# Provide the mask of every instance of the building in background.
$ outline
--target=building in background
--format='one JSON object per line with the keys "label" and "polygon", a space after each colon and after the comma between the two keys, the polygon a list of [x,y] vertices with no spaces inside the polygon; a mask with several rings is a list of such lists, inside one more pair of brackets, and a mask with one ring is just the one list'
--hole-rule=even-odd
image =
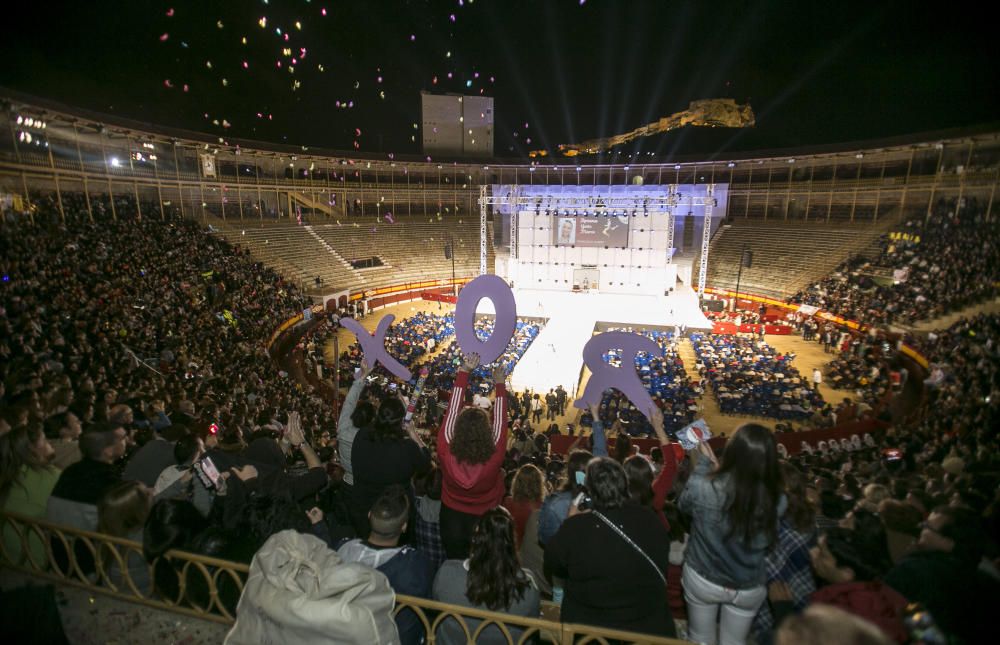
{"label": "building in background", "polygon": [[490,97],[451,94],[439,95],[421,92],[423,138],[423,154],[434,155],[489,158],[493,156],[494,100]]}

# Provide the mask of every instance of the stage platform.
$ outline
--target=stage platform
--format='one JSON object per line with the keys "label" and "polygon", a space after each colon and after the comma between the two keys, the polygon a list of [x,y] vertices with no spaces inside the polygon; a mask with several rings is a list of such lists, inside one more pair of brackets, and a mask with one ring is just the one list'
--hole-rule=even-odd
{"label": "stage platform", "polygon": [[[688,329],[711,329],[711,323],[700,310],[696,293],[689,287],[679,285],[669,296],[653,296],[519,289],[514,290],[518,316],[548,319],[546,325],[516,366],[511,376],[511,387],[516,390],[530,389],[537,392],[546,392],[560,384],[571,394],[576,390],[583,368],[582,349],[600,323],[617,326],[670,328],[684,324]],[[477,309],[478,313],[494,314],[492,303],[484,299]]]}

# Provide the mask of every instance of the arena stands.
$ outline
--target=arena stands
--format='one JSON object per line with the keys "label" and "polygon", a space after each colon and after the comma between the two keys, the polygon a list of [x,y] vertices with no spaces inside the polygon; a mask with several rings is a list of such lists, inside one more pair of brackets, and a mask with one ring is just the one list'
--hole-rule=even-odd
{"label": "arena stands", "polygon": [[[303,535],[326,550],[357,534],[357,498],[339,476],[336,418],[291,368],[279,339],[276,366],[265,350],[275,328],[310,304],[297,287],[247,253],[172,212],[164,221],[138,216],[145,203],[130,197],[81,196],[63,192],[61,217],[49,196],[36,194],[35,224],[21,218],[0,222],[0,467],[0,500],[5,516],[0,564],[42,576],[57,571],[90,588],[121,593],[125,578],[137,582],[150,601],[231,622],[252,559],[267,543],[297,544]],[[925,375],[913,361],[906,376],[887,361],[885,336],[862,334],[828,342],[842,350],[826,371],[827,380],[862,392],[867,405],[903,386],[918,393],[915,409],[858,435],[814,441],[788,454],[770,492],[787,509],[773,538],[754,531],[749,542],[763,540],[743,581],[772,616],[755,627],[762,642],[791,610],[832,605],[874,623],[889,639],[909,640],[906,604],[919,603],[920,620],[963,642],[988,642],[998,593],[1000,373],[1000,315],[977,315],[914,343],[930,365]],[[548,564],[569,575],[561,593],[565,607],[582,601],[581,578],[611,572],[619,585],[660,584],[648,563],[623,541],[600,546],[613,556],[575,561],[573,536],[604,530],[594,514],[569,512],[569,500],[588,491],[575,476],[585,471],[604,514],[628,529],[676,593],[731,583],[732,561],[705,567],[706,555],[734,541],[702,498],[713,460],[732,464],[703,445],[685,455],[666,432],[691,418],[699,391],[678,363],[678,341],[669,332],[651,332],[664,355],[639,357],[641,377],[664,405],[664,417],[649,424],[661,443],[658,463],[636,455],[619,467],[585,453],[549,454],[544,437],[501,402],[485,413],[455,413],[450,451],[467,456],[469,504],[508,496],[513,517],[478,526],[524,534],[520,558],[504,551],[513,589],[531,587],[533,575],[545,575],[546,551],[538,542],[539,501],[560,499],[562,527],[553,539],[568,551]],[[922,239],[889,238],[877,263],[843,273],[848,282],[878,266],[936,274],[942,287],[915,282],[872,290],[821,283],[816,303],[876,323],[938,314],[993,293],[977,282],[960,294],[947,290],[995,269],[994,240],[972,232],[995,225],[977,219],[971,200],[952,217],[910,229]],[[825,404],[781,354],[756,337],[691,334],[701,367],[724,411],[805,423]],[[451,530],[471,532],[479,520],[441,510],[440,471],[431,466],[437,446],[399,424],[397,393],[363,379],[353,386],[355,419],[374,444],[412,459],[418,473],[397,483],[420,490],[378,503],[381,526],[395,526],[398,541],[410,517],[433,537]],[[429,392],[444,391],[444,408],[462,403],[447,391],[465,380],[449,314],[403,317],[389,336],[389,351],[414,366],[430,358]],[[364,575],[385,582],[374,570],[431,580],[416,549],[401,543],[385,548]],[[13,529],[47,517],[72,535],[73,526],[115,537],[89,555],[40,522],[33,534]],[[537,335],[542,322],[523,319],[494,379],[509,371]],[[594,455],[608,454],[603,428],[622,416],[621,404],[605,399],[590,440]],[[226,476],[226,495],[189,473],[205,453]],[[355,477],[372,481],[399,475],[378,460],[353,462]],[[484,459],[507,472],[491,490],[478,490]],[[436,395],[422,399],[421,430],[436,430]],[[698,607],[673,594],[671,616],[698,621]],[[515,622],[526,610],[510,602],[494,606]],[[475,367],[470,390],[489,377],[489,366]],[[543,473],[537,490],[524,497],[533,468]],[[423,591],[463,589],[450,578]],[[201,570],[223,574],[213,583],[196,582]],[[838,407],[837,415],[859,419],[865,411]],[[778,453],[766,428],[759,445]],[[487,317],[476,322],[481,337],[493,324]],[[662,508],[649,508],[655,493],[668,499]],[[532,557],[537,564],[530,575],[517,573]],[[603,611],[612,605],[598,590],[596,602]],[[136,484],[152,476],[152,496]],[[324,321],[312,343],[322,346]]]}
{"label": "arena stands", "polygon": [[841,263],[833,273],[794,295],[791,301],[816,306],[852,320],[864,320],[874,324],[911,323],[918,320],[936,317],[997,295],[1000,275],[1000,226],[995,218],[987,221],[983,203],[974,198],[949,200],[939,198],[925,221],[909,220],[882,237],[876,252],[870,256],[861,254]]}
{"label": "arena stands", "polygon": [[[247,248],[255,258],[281,270],[312,293],[325,293],[452,277],[452,262],[444,256],[450,234],[455,246],[455,272],[459,277],[477,273],[479,265],[479,223],[470,221],[429,222],[402,216],[397,220],[375,223],[355,217],[346,217],[334,224],[326,223],[296,225],[285,222],[224,220],[213,217],[211,225],[232,244]],[[379,264],[366,268],[361,261],[378,258]],[[488,262],[492,265],[493,251],[491,245],[488,249]],[[320,286],[315,283],[317,276],[321,281]]]}
{"label": "arena stands", "polygon": [[[780,298],[793,294],[818,277],[825,275],[835,268],[840,258],[867,252],[875,248],[880,234],[888,229],[890,221],[877,224],[852,225],[750,220],[737,217],[728,220],[718,231],[711,245],[708,281],[714,287],[735,290],[739,273],[741,291]],[[744,247],[753,253],[752,267],[738,271]]]}

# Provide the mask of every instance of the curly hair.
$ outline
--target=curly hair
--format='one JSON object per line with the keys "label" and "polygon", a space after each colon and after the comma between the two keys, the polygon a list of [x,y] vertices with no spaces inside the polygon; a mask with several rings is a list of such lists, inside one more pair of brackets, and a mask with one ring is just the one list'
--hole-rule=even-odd
{"label": "curly hair", "polygon": [[595,457],[588,462],[586,470],[586,484],[591,496],[594,508],[598,510],[605,510],[619,508],[624,505],[629,498],[628,479],[623,466],[615,460],[605,457]]}
{"label": "curly hair", "polygon": [[472,534],[466,592],[467,598],[475,605],[481,605],[495,611],[504,610],[522,598],[530,583],[519,563],[514,534],[514,522],[509,512],[502,507],[496,507],[486,512],[477,522]]}
{"label": "curly hair", "polygon": [[545,477],[541,470],[533,464],[528,463],[519,468],[514,476],[511,488],[511,495],[515,501],[542,501],[546,492]]}
{"label": "curly hair", "polygon": [[451,442],[451,452],[459,462],[471,464],[482,464],[486,462],[494,455],[496,448],[489,416],[483,409],[471,407],[462,411],[456,419],[454,436]]}

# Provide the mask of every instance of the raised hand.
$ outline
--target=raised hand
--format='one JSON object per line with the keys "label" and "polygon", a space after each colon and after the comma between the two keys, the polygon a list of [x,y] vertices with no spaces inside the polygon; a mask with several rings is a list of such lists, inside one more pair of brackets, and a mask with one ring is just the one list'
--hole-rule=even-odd
{"label": "raised hand", "polygon": [[480,357],[478,353],[473,352],[464,356],[462,367],[463,371],[470,372],[470,373],[480,365]]}
{"label": "raised hand", "polygon": [[492,377],[495,384],[505,383],[506,377],[506,370],[502,363],[498,362],[494,366],[492,370]]}
{"label": "raised hand", "polygon": [[297,447],[305,441],[304,434],[301,427],[301,419],[298,412],[293,411],[288,413],[288,429],[286,435],[286,437],[293,447]]}

